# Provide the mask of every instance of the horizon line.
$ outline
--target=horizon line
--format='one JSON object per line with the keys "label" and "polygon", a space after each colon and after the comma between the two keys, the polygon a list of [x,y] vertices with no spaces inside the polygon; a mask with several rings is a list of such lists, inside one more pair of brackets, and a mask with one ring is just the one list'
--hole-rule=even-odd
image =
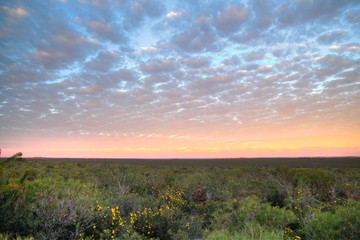
{"label": "horizon line", "polygon": [[[213,157],[215,158],[207,157],[167,157],[150,158],[138,157],[53,157],[45,156],[46,157],[39,156],[27,157],[23,157],[21,158],[28,159],[90,159],[88,160],[94,159],[115,160],[115,159],[122,160],[177,160],[226,160],[249,159],[299,159],[304,158],[308,159],[329,158],[360,158],[360,154],[359,156],[353,155],[347,155],[342,156],[297,156],[293,157],[289,156],[289,157],[284,156],[278,157],[274,156],[260,157]],[[6,157],[0,156],[0,158],[7,158],[12,156],[8,156]]]}

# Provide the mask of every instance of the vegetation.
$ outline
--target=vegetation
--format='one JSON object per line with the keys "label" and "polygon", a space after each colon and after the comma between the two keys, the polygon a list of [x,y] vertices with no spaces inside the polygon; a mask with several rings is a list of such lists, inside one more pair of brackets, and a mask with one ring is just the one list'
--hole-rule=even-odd
{"label": "vegetation", "polygon": [[307,239],[360,239],[360,186],[360,168],[306,168],[263,166],[212,165],[163,164],[143,161],[138,164],[110,161],[50,161],[46,159],[37,159],[23,160],[20,153],[11,158],[0,161],[0,239],[212,239],[290,239],[294,240]]}

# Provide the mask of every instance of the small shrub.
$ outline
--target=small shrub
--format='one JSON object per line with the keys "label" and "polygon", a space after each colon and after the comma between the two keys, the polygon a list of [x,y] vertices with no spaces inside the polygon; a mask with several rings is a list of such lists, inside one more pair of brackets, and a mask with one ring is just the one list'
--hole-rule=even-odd
{"label": "small shrub", "polygon": [[91,226],[85,233],[80,236],[84,237],[88,237],[91,239],[122,239],[126,236],[131,232],[126,229],[126,222],[123,217],[120,213],[120,209],[119,206],[112,207],[106,206],[108,207],[103,207],[100,205],[98,203],[94,210],[96,217],[94,217]]}
{"label": "small shrub", "polygon": [[328,212],[314,211],[314,215],[312,219],[306,222],[304,228],[305,235],[307,239],[314,239],[343,240],[351,240],[360,239],[360,202],[356,202],[351,200],[343,206],[337,206],[334,212]]}
{"label": "small shrub", "polygon": [[169,189],[163,197],[162,203],[159,207],[154,209],[150,208],[145,208],[134,212],[130,212],[130,216],[129,221],[132,229],[136,232],[148,238],[171,239],[183,239],[184,237],[189,238],[189,234],[200,235],[193,227],[197,225],[195,223],[191,228],[189,222],[196,223],[183,211],[187,208],[188,204],[184,197],[184,191],[177,189]]}
{"label": "small shrub", "polygon": [[287,196],[285,192],[276,189],[272,189],[268,194],[266,197],[266,201],[270,203],[272,205],[270,206],[276,207],[276,206],[281,208],[285,206],[285,200]]}
{"label": "small shrub", "polygon": [[61,177],[47,177],[45,178],[39,178],[31,182],[28,182],[26,186],[26,196],[29,202],[30,202],[27,207],[33,214],[34,218],[34,222],[37,226],[34,237],[38,238],[61,239],[71,239],[78,238],[87,231],[96,216],[91,209],[99,194],[91,185],[82,184],[81,182],[70,179],[68,181],[64,181]]}
{"label": "small shrub", "polygon": [[12,239],[21,240],[34,240],[34,238],[33,237],[16,235],[15,237],[9,234],[1,234],[0,232],[0,239],[3,240],[14,240]]}
{"label": "small shrub", "polygon": [[331,196],[332,188],[335,184],[338,179],[335,173],[329,170],[321,169],[305,169],[298,172],[297,175],[298,182],[296,183],[299,185],[305,185],[309,187],[311,191],[311,194],[321,201],[327,201],[331,199]]}
{"label": "small shrub", "polygon": [[247,222],[242,229],[238,231],[232,232],[228,230],[218,230],[210,233],[206,238],[208,240],[260,240],[264,239],[269,240],[275,240],[284,239],[284,232],[280,230],[272,229],[261,226],[259,223],[253,222]]}
{"label": "small shrub", "polygon": [[24,161],[21,157],[23,153],[17,153],[11,157],[1,161],[0,166],[0,232],[16,233],[22,235],[29,235],[32,230],[32,214],[28,209],[24,207],[27,203],[24,194],[25,185],[25,181],[28,175],[28,171],[23,171],[19,168],[15,167],[17,163],[23,164]]}
{"label": "small shrub", "polygon": [[192,196],[192,199],[195,203],[206,204],[207,200],[207,196],[206,192],[201,189],[200,187],[196,187],[196,188]]}
{"label": "small shrub", "polygon": [[240,211],[237,217],[239,223],[244,224],[248,221],[257,221],[260,225],[269,227],[274,228],[281,229],[285,227],[288,223],[295,220],[296,216],[291,211],[277,207],[273,207],[267,203],[261,203],[259,198],[254,197],[246,198],[240,202]]}
{"label": "small shrub", "polygon": [[292,211],[277,207],[273,207],[268,203],[262,203],[260,199],[253,196],[245,198],[240,201],[234,200],[232,202],[228,202],[223,208],[219,208],[218,211],[213,214],[215,218],[213,227],[216,229],[221,228],[229,229],[231,231],[237,231],[244,228],[248,222],[253,222],[267,228],[275,229],[279,230],[284,229],[287,224],[296,220],[296,216]]}

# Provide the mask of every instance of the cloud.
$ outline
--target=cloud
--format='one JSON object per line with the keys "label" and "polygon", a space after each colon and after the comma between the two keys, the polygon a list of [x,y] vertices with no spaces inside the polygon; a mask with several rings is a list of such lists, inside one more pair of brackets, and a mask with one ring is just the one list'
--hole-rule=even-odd
{"label": "cloud", "polygon": [[250,13],[249,13],[248,9],[241,5],[236,5],[234,4],[227,7],[221,12],[216,16],[215,23],[216,26],[221,33],[227,35],[238,31],[243,23],[247,21],[249,18]]}
{"label": "cloud", "polygon": [[252,52],[254,53],[250,53],[245,56],[245,60],[249,62],[257,61],[258,60],[262,60],[266,58],[266,55],[264,53],[258,52]]}
{"label": "cloud", "polygon": [[172,42],[180,51],[193,52],[209,51],[213,51],[219,48],[219,44],[214,40],[216,40],[216,36],[212,29],[211,29],[209,25],[209,18],[205,16],[201,16],[197,19],[197,23],[193,24],[190,28],[180,33],[173,36]]}
{"label": "cloud", "polygon": [[133,28],[139,27],[147,17],[152,18],[158,17],[162,15],[164,13],[165,9],[161,1],[157,0],[154,1],[150,0],[139,0],[131,3],[130,8],[129,6],[129,11],[127,12],[126,21],[124,21],[124,28],[130,31]]}
{"label": "cloud", "polygon": [[98,36],[100,36],[104,38],[104,39],[108,39],[115,43],[123,40],[123,38],[119,31],[116,31],[113,27],[113,25],[107,22],[98,21],[96,20],[92,20],[87,23],[88,30],[90,33],[94,33]]}
{"label": "cloud", "polygon": [[196,95],[198,94],[201,96],[207,95],[209,96],[214,95],[219,92],[222,92],[232,80],[233,76],[229,74],[225,74],[223,75],[217,75],[198,79],[190,84],[190,88],[194,90]]}
{"label": "cloud", "polygon": [[16,89],[19,85],[24,84],[40,82],[43,82],[49,79],[51,79],[55,77],[54,75],[49,72],[40,72],[35,69],[32,69],[31,66],[36,67],[32,65],[28,66],[21,66],[13,64],[10,64],[5,73],[0,75],[2,79],[2,83],[11,88],[15,88]]}
{"label": "cloud", "polygon": [[22,6],[14,7],[2,6],[1,8],[4,13],[8,16],[14,20],[14,19],[21,18],[28,16],[29,13],[28,12],[25,8],[21,7]]}
{"label": "cloud", "polygon": [[360,23],[360,10],[358,9],[354,10],[356,9],[350,9],[346,14],[346,18],[349,22],[354,23]]}
{"label": "cloud", "polygon": [[182,11],[171,11],[166,14],[166,18],[170,20],[174,20],[182,17],[182,15],[183,17],[185,13]]}
{"label": "cloud", "polygon": [[344,69],[352,67],[353,65],[358,63],[359,62],[355,60],[355,61],[348,59],[348,58],[332,54],[329,54],[325,56],[322,56],[316,59],[322,66],[327,68],[329,69],[333,69],[334,71],[338,71]]}
{"label": "cloud", "polygon": [[336,29],[334,30],[328,31],[321,34],[320,35],[318,38],[318,41],[323,44],[330,44],[336,41],[338,41],[342,39],[345,35],[346,33],[344,29]]}
{"label": "cloud", "polygon": [[294,1],[290,2],[285,1],[277,10],[278,20],[281,26],[290,26],[294,24],[302,24],[305,22],[312,20],[329,20],[333,18],[333,16],[340,12],[343,7],[344,7],[351,2],[344,0],[331,0],[319,1],[303,0],[298,1]]}
{"label": "cloud", "polygon": [[208,66],[209,64],[209,60],[208,60],[204,58],[186,58],[188,59],[184,59],[183,62],[185,65],[191,68],[196,68],[196,69]]}
{"label": "cloud", "polygon": [[122,81],[128,81],[126,82],[135,81],[137,78],[138,80],[138,74],[135,72],[131,70],[125,69],[120,69],[114,72],[113,71],[112,77]]}
{"label": "cloud", "polygon": [[333,45],[329,47],[329,50],[336,51],[343,51],[347,52],[347,51],[351,52],[355,52],[359,50],[360,48],[360,43],[343,43],[345,44],[337,45]]}
{"label": "cloud", "polygon": [[58,31],[55,35],[51,36],[47,40],[40,42],[37,48],[32,57],[37,63],[42,65],[48,69],[54,69],[58,68],[65,67],[76,62],[77,61],[81,60],[85,57],[89,50],[94,50],[98,48],[97,42],[77,34],[77,33],[70,29],[59,26]]}
{"label": "cloud", "polygon": [[144,47],[146,48],[142,48],[141,51],[143,53],[147,54],[151,54],[158,51],[159,50],[155,47]]}
{"label": "cloud", "polygon": [[255,1],[251,1],[252,5],[252,10],[254,11],[255,15],[253,21],[253,25],[256,29],[260,29],[262,30],[267,28],[270,27],[274,20],[273,14],[272,12],[274,8],[274,4],[273,1],[261,0],[253,0]]}
{"label": "cloud", "polygon": [[246,44],[248,44],[255,41],[259,39],[261,35],[257,30],[253,29],[247,29],[242,32],[234,35],[230,37],[231,40],[235,42]]}
{"label": "cloud", "polygon": [[120,54],[117,52],[111,52],[108,51],[104,52],[100,52],[94,60],[89,62],[86,65],[85,63],[85,68],[88,72],[88,70],[96,72],[102,72],[104,73],[110,70],[119,63],[120,58]]}
{"label": "cloud", "polygon": [[144,64],[140,65],[139,69],[142,71],[142,72],[151,74],[165,72],[169,72],[175,70],[176,66],[176,62],[172,59],[167,59],[165,60],[158,60],[150,61]]}
{"label": "cloud", "polygon": [[232,56],[231,57],[224,60],[223,61],[222,63],[225,65],[234,66],[238,66],[242,62],[239,56],[234,55]]}

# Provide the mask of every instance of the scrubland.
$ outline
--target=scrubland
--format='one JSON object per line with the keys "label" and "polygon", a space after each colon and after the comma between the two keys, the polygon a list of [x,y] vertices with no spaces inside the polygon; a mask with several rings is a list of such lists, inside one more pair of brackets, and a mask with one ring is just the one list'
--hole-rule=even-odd
{"label": "scrubland", "polygon": [[140,161],[135,164],[118,161],[74,161],[38,159],[22,159],[20,154],[10,159],[0,159],[0,239],[168,239],[282,239],[286,240],[313,239],[360,239],[360,168],[344,166],[316,167],[304,167],[258,164],[181,164],[181,162],[163,162]]}

